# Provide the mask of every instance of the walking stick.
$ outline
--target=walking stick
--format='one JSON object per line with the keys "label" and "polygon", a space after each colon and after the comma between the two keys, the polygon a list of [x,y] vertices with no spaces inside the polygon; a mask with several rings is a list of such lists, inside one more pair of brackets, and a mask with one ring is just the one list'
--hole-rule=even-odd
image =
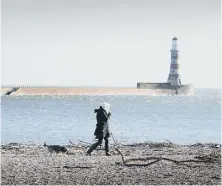
{"label": "walking stick", "polygon": [[114,138],[113,134],[111,133],[112,138],[114,142],[114,146],[117,145],[117,142]]}

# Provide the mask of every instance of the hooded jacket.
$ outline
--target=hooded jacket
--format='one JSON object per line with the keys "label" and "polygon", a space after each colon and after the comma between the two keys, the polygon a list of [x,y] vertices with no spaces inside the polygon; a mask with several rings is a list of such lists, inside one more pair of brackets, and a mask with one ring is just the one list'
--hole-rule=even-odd
{"label": "hooded jacket", "polygon": [[109,110],[110,109],[110,105],[107,103],[103,103],[100,107],[99,109],[95,109],[96,116],[97,122],[96,129],[94,133],[94,134],[96,137],[96,139],[106,138],[110,136],[109,125],[108,121],[110,118],[111,114]]}

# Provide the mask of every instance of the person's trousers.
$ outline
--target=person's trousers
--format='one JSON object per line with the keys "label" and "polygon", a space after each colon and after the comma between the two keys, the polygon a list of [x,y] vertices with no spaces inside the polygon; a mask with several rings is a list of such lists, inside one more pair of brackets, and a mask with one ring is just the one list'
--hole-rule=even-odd
{"label": "person's trousers", "polygon": [[[90,153],[100,145],[102,144],[103,138],[99,138],[101,139],[97,139],[99,140],[91,146],[88,151]],[[108,141],[108,137],[106,137],[104,138],[105,142],[105,152],[108,153],[109,151]]]}

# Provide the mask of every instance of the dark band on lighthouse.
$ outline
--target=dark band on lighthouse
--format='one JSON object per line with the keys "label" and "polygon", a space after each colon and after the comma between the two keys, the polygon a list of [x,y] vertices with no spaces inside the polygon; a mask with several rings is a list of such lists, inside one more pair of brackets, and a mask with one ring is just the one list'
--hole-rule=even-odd
{"label": "dark band on lighthouse", "polygon": [[175,36],[172,40],[172,47],[170,51],[171,53],[171,59],[170,70],[168,78],[167,83],[170,83],[172,85],[181,85],[181,81],[179,73],[178,55],[177,44],[178,39]]}

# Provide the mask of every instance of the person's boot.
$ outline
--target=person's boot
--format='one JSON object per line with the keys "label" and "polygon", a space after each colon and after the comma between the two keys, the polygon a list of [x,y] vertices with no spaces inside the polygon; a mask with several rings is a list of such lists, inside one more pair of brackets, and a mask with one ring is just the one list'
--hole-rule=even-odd
{"label": "person's boot", "polygon": [[92,156],[90,151],[88,150],[86,153],[87,156]]}
{"label": "person's boot", "polygon": [[88,149],[86,153],[87,156],[92,156],[91,152],[92,154],[92,150],[93,148],[92,147]]}
{"label": "person's boot", "polygon": [[111,153],[110,155],[107,151],[105,154],[107,156],[111,156]]}
{"label": "person's boot", "polygon": [[91,153],[100,143],[98,143],[98,142],[94,144],[87,150],[86,155],[91,156],[92,156]]}

